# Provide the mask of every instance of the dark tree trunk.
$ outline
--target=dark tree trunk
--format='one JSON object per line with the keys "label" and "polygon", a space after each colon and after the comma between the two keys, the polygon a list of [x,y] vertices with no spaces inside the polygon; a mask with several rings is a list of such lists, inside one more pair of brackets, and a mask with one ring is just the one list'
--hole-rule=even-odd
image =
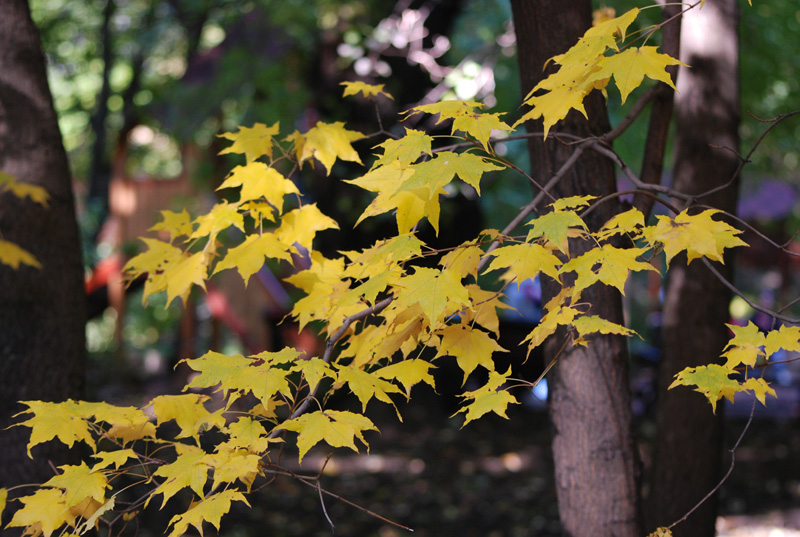
{"label": "dark tree trunk", "polygon": [[6,192],[0,200],[0,231],[4,237],[33,253],[43,266],[40,270],[22,265],[17,271],[0,264],[0,454],[0,486],[37,482],[53,474],[47,463],[52,445],[34,448],[35,462],[28,459],[25,448],[29,429],[22,427],[6,429],[12,422],[11,415],[23,409],[17,400],[60,400],[81,395],[85,364],[83,271],[69,170],[45,73],[45,60],[26,0],[0,0],[0,155],[0,169],[19,180],[45,187],[50,195],[49,206],[44,208],[28,200],[19,200]]}
{"label": "dark tree trunk", "polygon": [[[647,502],[648,529],[670,524],[683,516],[716,485],[719,478],[722,450],[722,408],[719,404],[716,416],[703,396],[687,389],[666,390],[679,370],[717,361],[729,338],[724,323],[728,320],[729,292],[700,261],[687,266],[685,257],[674,259],[669,272],[663,319],[664,353],[660,366],[657,414],[657,437],[651,483],[652,491]],[[675,105],[677,123],[675,148],[674,187],[684,192],[700,193],[727,183],[734,177],[739,162],[732,151],[738,151],[739,104],[738,83],[738,9],[736,0],[707,2],[702,10],[692,10],[684,16],[681,45],[682,59],[691,69],[681,68]],[[673,530],[674,536],[714,536],[717,507],[716,495]],[[732,212],[736,209],[737,186],[735,181],[730,187],[699,202]],[[730,279],[732,263],[729,258],[724,266],[716,267]]]}
{"label": "dark tree trunk", "polygon": [[[554,429],[553,447],[560,516],[566,535],[601,537],[641,536],[638,484],[638,457],[632,431],[626,342],[622,338],[604,336],[591,338],[588,348],[567,348],[560,356],[549,378],[551,417]],[[512,0],[523,95],[527,93],[543,76],[542,67],[550,57],[564,52],[575,43],[591,24],[591,4],[589,0],[566,2],[558,0]],[[529,144],[532,174],[543,185],[567,159],[574,149],[558,141],[556,131],[580,136],[601,135],[609,129],[603,97],[595,91],[585,101],[589,121],[578,113],[572,113],[552,131],[546,142],[534,137]],[[609,160],[589,150],[551,192],[556,197],[589,194],[601,196],[616,191],[613,165]],[[597,284],[583,293],[583,300],[591,304],[592,313],[623,325],[621,297],[613,288]],[[591,214],[588,225],[596,229],[619,210],[612,201],[602,205]],[[546,361],[554,357],[564,340],[556,335],[546,344]],[[527,124],[528,132],[542,132],[541,122]],[[554,293],[554,286],[545,284],[545,301]],[[575,244],[571,252],[578,255],[580,245]]]}

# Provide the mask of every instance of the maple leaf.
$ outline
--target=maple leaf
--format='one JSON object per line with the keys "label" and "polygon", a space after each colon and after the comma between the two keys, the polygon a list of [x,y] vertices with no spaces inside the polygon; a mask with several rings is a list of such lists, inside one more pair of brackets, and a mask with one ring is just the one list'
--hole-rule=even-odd
{"label": "maple leaf", "polygon": [[93,418],[98,422],[106,422],[111,428],[105,432],[106,436],[127,442],[148,437],[154,439],[156,435],[155,425],[150,422],[148,416],[140,409],[132,407],[121,407],[102,402],[78,402],[79,410],[85,419]]}
{"label": "maple leaf", "polygon": [[735,393],[742,390],[738,381],[729,377],[736,371],[717,364],[710,365],[687,368],[678,373],[669,388],[670,389],[680,385],[689,386],[696,386],[695,390],[707,397],[715,414],[717,403],[723,396],[733,403]]}
{"label": "maple leaf", "polygon": [[752,390],[757,400],[766,406],[766,395],[768,394],[777,397],[776,393],[763,378],[748,378],[742,385],[742,390]]}
{"label": "maple leaf", "polygon": [[292,139],[295,141],[298,164],[301,164],[312,156],[321,162],[330,176],[331,169],[337,158],[342,160],[361,163],[359,155],[352,147],[351,142],[364,137],[362,133],[346,129],[343,122],[327,123],[319,122],[303,135],[296,133]]}
{"label": "maple leaf", "polygon": [[4,172],[0,172],[0,195],[5,191],[9,191],[15,196],[20,199],[29,198],[34,202],[44,207],[48,207],[49,194],[45,188],[30,183],[17,181],[14,177]]}
{"label": "maple leaf", "polygon": [[338,383],[345,383],[349,386],[351,391],[359,400],[362,404],[362,413],[366,410],[367,403],[374,397],[380,401],[395,406],[388,393],[401,393],[399,389],[395,385],[383,380],[377,376],[366,372],[358,368],[350,366],[343,366],[338,368]]}
{"label": "maple leaf", "polygon": [[477,279],[477,270],[484,253],[482,249],[476,245],[476,241],[469,241],[452,250],[443,256],[438,264],[445,270],[453,271],[463,278],[470,275]]}
{"label": "maple leaf", "polygon": [[169,233],[171,241],[180,236],[188,236],[193,232],[193,228],[190,215],[185,208],[179,213],[168,210],[161,210],[162,221],[149,228],[148,231],[165,231]]}
{"label": "maple leaf", "polygon": [[551,127],[564,118],[570,110],[574,109],[580,112],[588,119],[583,103],[584,98],[592,88],[583,88],[577,91],[569,87],[557,87],[542,95],[532,96],[524,102],[533,108],[526,113],[513,125],[515,128],[529,120],[536,120],[543,117],[543,124],[545,140]]}
{"label": "maple leaf", "polygon": [[599,232],[592,234],[600,241],[605,240],[617,234],[629,234],[634,238],[638,236],[645,224],[643,214],[636,207],[614,216],[604,224]]}
{"label": "maple leaf", "polygon": [[368,418],[362,415],[346,411],[322,410],[306,414],[293,419],[284,421],[278,428],[298,432],[298,444],[300,462],[309,449],[321,441],[325,441],[332,447],[347,447],[358,453],[354,440],[358,438],[364,445],[368,445],[363,436],[363,432],[367,430],[378,430]]}
{"label": "maple leaf", "polygon": [[452,181],[456,175],[463,181],[471,185],[480,195],[480,180],[483,174],[490,171],[495,171],[505,169],[489,162],[483,157],[470,153],[456,153],[448,151],[442,151],[432,160],[411,166],[415,172],[413,176],[405,181],[399,190],[413,190],[427,185],[431,195],[441,192],[442,188]]}
{"label": "maple leaf", "polygon": [[215,205],[209,213],[200,216],[195,219],[194,223],[198,225],[197,229],[189,236],[189,240],[209,236],[211,241],[214,241],[218,233],[226,229],[232,225],[244,233],[244,226],[243,215],[238,211],[238,206],[234,204],[229,204],[225,199],[222,202]]}
{"label": "maple leaf", "polygon": [[473,114],[475,108],[482,108],[483,104],[473,101],[450,100],[440,102],[417,106],[410,109],[403,113],[408,117],[417,113],[425,113],[433,115],[437,114],[440,116],[436,123],[436,125],[447,119],[454,119],[463,116]]}
{"label": "maple leaf", "polygon": [[488,413],[493,412],[504,418],[508,419],[506,412],[508,404],[518,404],[517,399],[506,390],[501,389],[507,378],[511,370],[510,369],[504,374],[502,374],[490,369],[488,383],[481,388],[461,395],[468,400],[473,401],[457,411],[457,413],[466,412],[465,422],[462,427],[471,421],[475,420]]}
{"label": "maple leaf", "polygon": [[584,195],[582,196],[573,196],[561,198],[550,204],[548,206],[552,207],[553,211],[576,210],[590,205],[591,200],[596,199],[598,196],[590,195]]}
{"label": "maple leaf", "polygon": [[578,214],[573,211],[553,211],[530,220],[527,224],[532,227],[527,236],[526,241],[530,242],[531,240],[544,236],[551,244],[569,256],[568,239],[571,235],[571,230],[579,229],[588,232],[588,228]]}
{"label": "maple leaf", "polygon": [[528,350],[528,354],[536,347],[545,341],[546,338],[556,332],[558,325],[571,325],[576,316],[580,314],[579,310],[567,306],[556,309],[549,309],[540,322],[521,342],[529,341]]}
{"label": "maple leaf", "polygon": [[448,305],[470,309],[469,294],[461,283],[458,275],[451,272],[422,267],[417,267],[414,274],[402,278],[396,285],[396,302],[399,307],[408,307],[414,304],[419,304],[430,325],[435,326],[442,322]]}
{"label": "maple leaf", "polygon": [[561,273],[577,272],[577,278],[574,284],[572,303],[576,302],[582,291],[598,281],[616,288],[624,295],[626,283],[630,272],[646,270],[658,272],[651,264],[640,261],[637,258],[645,253],[645,248],[617,248],[608,244],[604,244],[568,261],[561,269]]}
{"label": "maple leaf", "polygon": [[397,363],[386,366],[374,372],[378,377],[389,380],[395,380],[401,384],[405,389],[407,398],[409,398],[412,387],[422,381],[435,389],[435,381],[433,377],[430,373],[431,369],[437,367],[425,360],[417,359],[410,360],[404,360]]}
{"label": "maple leaf", "polygon": [[425,244],[412,233],[398,235],[386,240],[379,240],[371,247],[359,252],[340,252],[351,261],[344,271],[343,275],[359,279],[363,279],[378,275],[389,269],[391,265],[403,262],[421,256],[421,247]]}
{"label": "maple leaf", "polygon": [[228,269],[236,268],[246,284],[249,282],[250,277],[261,269],[265,263],[265,259],[276,259],[291,260],[291,255],[286,248],[273,233],[264,233],[260,235],[256,234],[248,236],[242,244],[230,249],[222,260],[218,262],[212,274]]}
{"label": "maple leaf", "polygon": [[301,195],[296,185],[275,169],[261,162],[253,162],[243,166],[236,166],[230,173],[225,180],[217,189],[241,187],[239,202],[264,199],[277,209],[279,215],[283,213],[284,196],[290,194]]}
{"label": "maple leaf", "polygon": [[466,286],[473,306],[473,310],[465,310],[462,315],[464,323],[469,324],[474,322],[482,326],[493,333],[499,336],[499,318],[497,314],[497,309],[514,309],[513,307],[501,301],[501,295],[496,292],[485,290],[476,284],[469,284]]}
{"label": "maple leaf", "polygon": [[2,522],[2,513],[4,512],[7,501],[7,494],[8,492],[6,488],[0,488],[0,525]]}
{"label": "maple leaf", "polygon": [[360,93],[365,97],[370,99],[374,96],[383,95],[392,100],[394,99],[390,94],[384,91],[384,84],[376,85],[366,83],[362,81],[356,81],[352,82],[346,81],[339,84],[345,86],[343,93],[343,97],[351,96]]}
{"label": "maple leaf", "polygon": [[24,505],[14,515],[11,521],[6,527],[24,527],[31,528],[38,527],[38,531],[34,531],[29,534],[36,535],[40,532],[46,537],[50,537],[55,530],[65,524],[74,525],[74,518],[70,513],[63,501],[64,494],[60,489],[46,488],[40,488],[34,494],[18,498]]}
{"label": "maple leaf", "polygon": [[490,371],[494,371],[494,363],[492,359],[492,352],[509,352],[502,347],[486,332],[461,324],[447,325],[443,330],[437,332],[442,337],[436,357],[447,355],[454,356],[464,375],[462,385],[466,382],[469,375],[480,365]]}
{"label": "maple leaf", "polygon": [[210,522],[218,531],[222,516],[230,511],[231,502],[238,501],[250,505],[240,491],[229,489],[209,496],[192,505],[185,513],[176,515],[171,519],[169,525],[173,527],[168,537],[180,537],[186,533],[190,525],[194,527],[200,535],[203,535],[202,526],[204,522]]}
{"label": "maple leaf", "polygon": [[468,134],[478,140],[486,151],[490,152],[488,143],[494,131],[509,132],[515,130],[499,118],[502,114],[496,113],[492,114],[475,112],[471,114],[465,114],[455,117],[453,122],[452,131],[460,130]]}
{"label": "maple leaf", "polygon": [[102,451],[92,456],[101,460],[92,466],[92,471],[100,470],[108,467],[114,465],[115,469],[119,469],[123,465],[131,458],[137,459],[138,455],[131,449],[120,449],[122,450],[110,451]]}
{"label": "maple leaf", "polygon": [[616,334],[626,336],[635,335],[640,337],[635,331],[597,316],[583,315],[573,320],[572,324],[579,336],[574,343],[587,346],[585,337],[591,334]]}
{"label": "maple leaf", "polygon": [[72,400],[68,400],[60,403],[37,401],[22,401],[29,409],[15,415],[15,417],[23,414],[32,413],[34,417],[16,425],[31,427],[31,435],[27,448],[28,456],[32,459],[31,448],[39,444],[56,438],[69,447],[73,446],[75,441],[82,441],[91,447],[92,451],[96,450],[95,442],[90,433],[88,424],[84,419],[79,404]]}
{"label": "maple leaf", "polygon": [[168,307],[175,298],[180,297],[185,304],[190,291],[194,284],[206,290],[205,282],[207,278],[207,266],[209,255],[205,252],[201,251],[183,258],[179,261],[170,264],[165,270],[163,277],[166,283],[167,298],[166,307]]}
{"label": "maple leaf", "polygon": [[[217,452],[206,456],[203,460],[214,469],[214,480],[211,489],[215,491],[220,483],[233,483],[239,480],[249,488],[260,472],[261,455],[250,452],[248,448],[232,448],[228,446],[218,447]],[[269,441],[265,437],[263,441]]]}
{"label": "maple leaf", "polygon": [[89,497],[102,504],[105,500],[105,492],[109,485],[107,479],[103,473],[89,468],[83,461],[80,465],[67,465],[59,467],[62,473],[53,477],[41,486],[46,487],[56,487],[64,490],[62,501],[67,508],[77,505]]}
{"label": "maple leaf", "polygon": [[406,128],[405,134],[402,138],[396,139],[389,139],[375,146],[375,148],[383,148],[383,153],[374,164],[373,168],[390,164],[395,163],[402,167],[409,165],[417,161],[421,155],[427,155],[432,156],[432,150],[431,145],[433,138],[425,132],[413,129]]}
{"label": "maple leaf", "polygon": [[222,150],[219,154],[227,154],[232,153],[245,154],[246,160],[248,164],[265,155],[272,161],[273,152],[272,145],[273,136],[279,134],[279,123],[276,123],[270,127],[260,123],[255,123],[252,128],[244,127],[240,127],[237,133],[226,132],[218,136],[230,140],[234,142],[231,146]]}
{"label": "maple leaf", "polygon": [[659,242],[663,244],[668,264],[675,255],[684,250],[687,252],[688,262],[700,257],[706,257],[711,260],[723,263],[723,249],[748,245],[736,236],[742,232],[722,221],[713,220],[712,216],[722,211],[709,209],[695,215],[691,215],[685,210],[678,214],[674,219],[661,215],[657,215],[658,222],[656,226],[650,226],[642,230],[646,240],[652,244]]}
{"label": "maple leaf", "polygon": [[202,403],[211,399],[207,396],[198,394],[184,394],[182,395],[165,395],[154,398],[151,402],[158,426],[167,421],[175,420],[181,431],[176,438],[184,438],[191,437],[199,441],[199,432],[208,425],[207,420],[212,419],[214,425],[220,428],[224,427],[224,419],[209,412]]}
{"label": "maple leaf", "polygon": [[687,65],[673,58],[666,54],[658,53],[656,46],[644,46],[640,48],[631,47],[617,54],[602,58],[599,62],[600,69],[591,75],[596,79],[605,79],[613,75],[616,84],[620,92],[622,105],[626,100],[628,95],[642,84],[644,76],[663,82],[675,89],[670,75],[666,72],[666,67],[672,65]]}
{"label": "maple leaf", "polygon": [[308,250],[312,250],[312,243],[317,232],[329,229],[339,229],[337,222],[320,211],[316,204],[309,204],[286,213],[282,218],[280,227],[275,232],[275,236],[284,244],[288,246],[299,244]]}
{"label": "maple leaf", "polygon": [[509,269],[511,275],[505,279],[515,277],[518,284],[523,281],[535,277],[542,272],[557,280],[560,280],[559,269],[562,263],[550,250],[538,244],[524,243],[500,247],[490,253],[494,258],[487,268],[486,272],[502,269]]}
{"label": "maple leaf", "polygon": [[133,280],[146,273],[152,276],[158,272],[166,265],[179,259],[183,256],[183,252],[178,248],[166,242],[155,239],[140,237],[140,240],[144,242],[146,246],[146,250],[130,259],[122,269],[128,280]]}
{"label": "maple leaf", "polygon": [[749,321],[747,325],[743,327],[730,324],[725,325],[733,332],[734,337],[730,339],[723,352],[722,356],[727,358],[726,367],[732,370],[740,364],[744,364],[751,367],[755,366],[758,359],[766,356],[762,349],[767,342],[767,338],[753,322]]}
{"label": "maple leaf", "polygon": [[177,457],[175,461],[158,468],[153,475],[157,477],[163,477],[164,481],[154,490],[145,503],[145,508],[156,494],[162,494],[161,509],[170,498],[185,487],[189,487],[201,499],[204,495],[203,490],[207,481],[209,468],[205,460],[207,453],[200,448],[184,444],[175,444]]}
{"label": "maple leaf", "polygon": [[269,442],[266,429],[262,426],[260,422],[248,416],[242,416],[236,421],[228,425],[223,431],[230,435],[230,439],[224,444],[228,449],[239,448],[243,448],[259,454],[263,453],[267,450]]}
{"label": "maple leaf", "polygon": [[771,357],[774,353],[781,349],[791,352],[800,352],[800,327],[783,325],[777,330],[770,331],[766,336],[764,352],[767,358]]}
{"label": "maple leaf", "polygon": [[35,256],[26,250],[11,242],[0,239],[0,264],[4,264],[9,266],[16,270],[20,267],[20,263],[41,269],[42,267],[41,263],[37,260]]}

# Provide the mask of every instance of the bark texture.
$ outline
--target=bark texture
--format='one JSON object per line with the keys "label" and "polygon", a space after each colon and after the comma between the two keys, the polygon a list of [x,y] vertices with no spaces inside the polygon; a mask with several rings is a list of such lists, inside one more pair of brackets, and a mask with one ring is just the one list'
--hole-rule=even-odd
{"label": "bark texture", "polygon": [[[651,481],[651,493],[647,501],[648,529],[670,524],[682,517],[718,483],[722,456],[722,404],[714,415],[705,397],[687,389],[666,390],[679,370],[717,361],[729,338],[724,324],[729,318],[730,293],[701,262],[695,261],[688,267],[684,256],[673,260],[669,272],[663,316],[663,357],[660,365],[657,416],[657,437]],[[681,41],[682,59],[692,69],[680,68],[675,106],[677,128],[675,147],[674,186],[681,191],[698,194],[732,181],[738,165],[735,154],[719,146],[738,151],[739,103],[738,76],[738,6],[735,0],[707,2],[702,10],[691,10],[684,16]],[[715,496],[673,529],[674,536],[714,536],[718,502]],[[737,188],[735,179],[730,186],[713,196],[701,198],[698,202],[731,212],[736,210]],[[730,279],[732,260],[727,258],[725,266],[716,267]]]}
{"label": "bark texture", "polygon": [[[641,535],[638,481],[638,457],[632,432],[627,347],[622,337],[592,337],[587,348],[566,348],[549,376],[551,417],[554,431],[553,446],[560,517],[567,536],[616,537]],[[523,96],[549,71],[541,72],[546,60],[569,49],[591,25],[591,3],[587,0],[564,2],[557,0],[512,0]],[[558,140],[558,132],[580,136],[601,135],[609,129],[605,105],[599,92],[594,92],[584,101],[589,121],[578,113],[572,113],[552,130],[546,142],[537,137],[529,142],[532,175],[544,185],[575,149]],[[616,191],[613,164],[593,151],[587,151],[551,193],[556,197],[590,194],[602,196]],[[624,324],[619,293],[610,286],[597,285],[584,292],[582,300],[590,302],[592,313],[617,323]],[[592,213],[587,224],[595,229],[619,210],[613,201],[602,205]],[[556,334],[546,345],[546,362],[555,356],[563,343],[563,334]],[[527,124],[528,132],[543,132],[541,121]],[[544,284],[544,301],[555,292],[554,285]],[[570,245],[572,255],[580,253],[581,244]]]}
{"label": "bark texture", "polygon": [[6,428],[12,423],[12,415],[23,409],[20,400],[60,400],[81,396],[85,366],[83,268],[69,170],[45,73],[45,60],[26,0],[0,0],[0,156],[0,170],[22,181],[42,186],[50,193],[49,207],[44,208],[28,199],[20,200],[8,193],[0,194],[0,232],[5,240],[12,241],[34,254],[43,266],[40,270],[22,265],[17,271],[0,264],[0,455],[0,486],[38,482],[53,474],[47,463],[54,446],[49,443],[33,450],[36,460],[32,461],[25,455],[29,429],[25,427]]}

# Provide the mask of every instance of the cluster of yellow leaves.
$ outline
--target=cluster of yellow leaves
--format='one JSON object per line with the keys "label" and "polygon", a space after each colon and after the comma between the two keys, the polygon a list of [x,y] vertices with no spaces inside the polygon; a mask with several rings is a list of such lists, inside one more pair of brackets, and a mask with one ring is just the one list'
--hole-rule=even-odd
{"label": "cluster of yellow leaves", "polygon": [[658,52],[656,46],[628,46],[621,50],[619,44],[624,41],[628,28],[637,18],[640,9],[634,8],[619,17],[599,20],[576,44],[563,54],[555,56],[549,60],[560,66],[558,70],[535,86],[523,101],[532,108],[518,120],[517,124],[533,119],[543,118],[545,137],[554,124],[565,117],[570,110],[576,109],[586,116],[583,100],[593,89],[600,89],[606,96],[606,89],[612,77],[620,93],[623,104],[631,92],[642,84],[644,77],[663,82],[674,88],[672,80],[665,67],[672,65],[684,65],[679,60]]}
{"label": "cluster of yellow leaves", "polygon": [[[48,204],[49,195],[43,187],[24,182],[20,182],[13,177],[3,172],[0,172],[0,196],[7,192],[20,199],[26,198],[46,208]],[[27,265],[36,268],[41,268],[41,265],[34,255],[29,252],[18,245],[2,238],[2,234],[0,229],[0,264],[9,266],[16,270],[22,265]]]}

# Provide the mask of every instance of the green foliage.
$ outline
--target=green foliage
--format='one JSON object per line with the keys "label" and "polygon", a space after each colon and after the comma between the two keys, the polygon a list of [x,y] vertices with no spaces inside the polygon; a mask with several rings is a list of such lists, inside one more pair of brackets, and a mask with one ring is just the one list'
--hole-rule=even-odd
{"label": "green foliage", "polygon": [[[48,537],[65,526],[80,534],[115,509],[122,476],[150,488],[141,501],[120,509],[130,517],[160,494],[162,507],[180,492],[191,492],[194,502],[170,521],[171,537],[183,534],[192,525],[200,534],[206,521],[217,527],[233,501],[247,503],[246,494],[279,472],[284,439],[295,435],[300,460],[319,443],[358,450],[375,426],[365,414],[373,400],[394,406],[421,382],[436,387],[430,370],[450,356],[466,377],[479,368],[489,373],[487,383],[463,394],[464,425],[491,412],[506,418],[507,406],[518,402],[508,390],[510,371],[496,371],[492,354],[507,351],[497,343],[498,311],[505,288],[542,273],[563,286],[544,308],[544,318],[525,338],[529,352],[562,328],[568,345],[591,345],[592,338],[605,334],[634,335],[634,331],[593,314],[581,295],[592,285],[610,285],[623,293],[631,272],[658,271],[648,260],[662,250],[670,261],[676,254],[721,261],[726,249],[745,245],[734,227],[714,218],[716,211],[684,211],[648,226],[636,208],[614,217],[596,232],[589,229],[581,214],[600,201],[590,196],[554,200],[549,211],[529,220],[526,236],[511,236],[509,230],[486,230],[473,240],[440,251],[427,246],[415,233],[424,218],[437,230],[442,195],[455,180],[470,184],[479,193],[486,174],[512,167],[494,151],[493,137],[514,131],[497,114],[482,112],[480,103],[450,101],[413,108],[408,114],[438,114],[438,122],[452,121],[450,147],[436,150],[430,135],[412,129],[374,145],[374,163],[348,181],[376,195],[358,219],[393,214],[398,233],[365,249],[327,258],[313,248],[316,235],[339,227],[313,204],[305,204],[290,177],[303,165],[318,166],[328,175],[339,161],[361,164],[364,159],[351,144],[365,136],[339,123],[318,123],[305,133],[280,134],[280,125],[256,124],[222,136],[233,143],[222,152],[244,154],[246,163],[233,169],[220,188],[239,190],[203,215],[166,212],[154,229],[168,233],[170,240],[143,239],[147,249],[124,266],[129,279],[146,276],[144,299],[165,291],[169,304],[222,270],[236,269],[245,281],[267,260],[286,263],[305,257],[310,263],[286,280],[305,293],[291,313],[301,326],[316,322],[328,342],[322,356],[308,356],[290,348],[247,356],[211,352],[185,363],[197,373],[183,390],[215,389],[217,399],[195,392],[157,397],[142,408],[116,407],[104,403],[28,401],[22,426],[32,429],[28,448],[55,439],[71,447],[80,441],[92,448],[93,462],[60,467],[60,473],[31,494],[18,499],[23,504],[8,525]],[[580,109],[584,95],[613,76],[624,98],[647,76],[658,80],[671,59],[639,48],[608,56],[637,14],[633,11],[591,29],[574,50],[554,59],[562,67],[552,80],[533,89],[546,92],[527,101],[535,107],[526,117],[543,116],[546,130],[563,117],[567,106]],[[711,403],[750,390],[762,401],[773,392],[762,379],[730,377],[779,349],[800,350],[800,330],[785,328],[764,336],[749,327],[732,329],[736,333],[725,353],[728,363],[683,371],[672,384],[695,386]],[[360,413],[331,409],[319,388],[324,385],[326,396],[340,390],[354,394],[362,405]],[[344,92],[374,99],[390,97],[380,86],[346,85]],[[580,89],[566,91],[566,82],[581,79]]]}

